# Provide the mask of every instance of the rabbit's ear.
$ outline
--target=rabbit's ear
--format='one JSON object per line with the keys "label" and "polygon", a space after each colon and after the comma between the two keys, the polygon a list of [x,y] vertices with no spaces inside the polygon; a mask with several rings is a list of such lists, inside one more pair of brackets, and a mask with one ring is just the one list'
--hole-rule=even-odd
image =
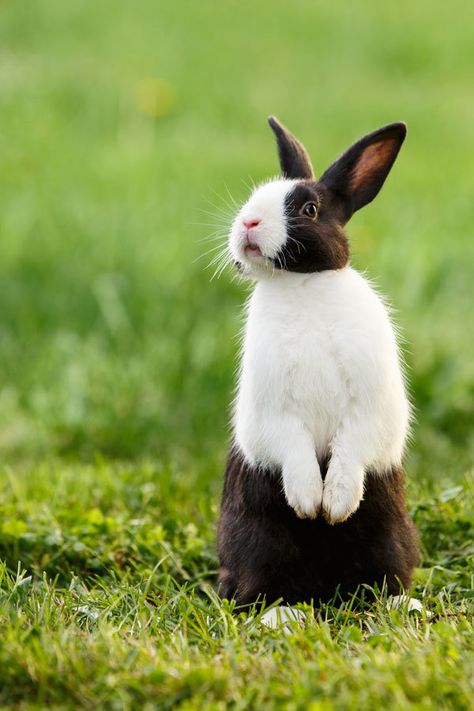
{"label": "rabbit's ear", "polygon": [[280,164],[282,174],[285,178],[294,179],[312,179],[315,177],[309,156],[303,146],[274,116],[269,116],[268,122],[276,137],[277,141]]}
{"label": "rabbit's ear", "polygon": [[356,211],[373,200],[380,190],[397,156],[406,135],[406,124],[398,122],[386,126],[367,135],[354,144],[327,169],[320,180],[327,187],[343,202],[346,221]]}

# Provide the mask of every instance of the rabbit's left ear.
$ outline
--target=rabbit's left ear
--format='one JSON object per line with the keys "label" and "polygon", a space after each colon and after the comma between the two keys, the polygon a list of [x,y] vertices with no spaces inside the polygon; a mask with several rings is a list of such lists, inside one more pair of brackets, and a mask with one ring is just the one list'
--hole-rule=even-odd
{"label": "rabbit's left ear", "polygon": [[355,211],[372,201],[380,190],[397,156],[406,135],[406,124],[398,122],[386,126],[365,136],[354,144],[327,169],[319,180],[332,191],[336,198],[342,201],[346,222]]}
{"label": "rabbit's left ear", "polygon": [[276,137],[278,149],[281,170],[283,177],[291,179],[314,179],[314,173],[309,156],[303,146],[274,116],[269,116],[268,122]]}

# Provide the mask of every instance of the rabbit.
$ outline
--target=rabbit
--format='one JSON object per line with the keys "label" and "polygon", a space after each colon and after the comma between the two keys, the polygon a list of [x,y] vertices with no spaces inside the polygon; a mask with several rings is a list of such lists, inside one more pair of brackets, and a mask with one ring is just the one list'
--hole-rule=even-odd
{"label": "rabbit", "polygon": [[374,199],[381,188],[407,135],[404,122],[388,124],[357,141],[317,179],[305,147],[273,116],[268,119],[277,141],[281,176],[258,186],[232,222],[228,248],[241,275],[256,282],[247,307],[237,395],[233,414],[233,436],[226,468],[217,537],[220,566],[218,582],[220,594],[242,606],[263,598],[268,603],[281,598],[286,603],[328,601],[338,594],[343,598],[366,586],[383,588],[392,596],[409,587],[419,558],[418,533],[406,510],[402,459],[410,422],[410,411],[396,338],[385,303],[364,277],[349,265],[349,243],[344,227],[354,213]]}

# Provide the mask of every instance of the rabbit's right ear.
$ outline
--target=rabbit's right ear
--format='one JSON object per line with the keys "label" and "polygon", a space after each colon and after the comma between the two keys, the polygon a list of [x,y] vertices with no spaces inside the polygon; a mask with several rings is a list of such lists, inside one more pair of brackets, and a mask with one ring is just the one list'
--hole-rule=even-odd
{"label": "rabbit's right ear", "polygon": [[268,122],[276,137],[277,141],[280,164],[281,170],[283,177],[290,179],[314,179],[314,172],[308,155],[303,145],[273,116],[269,116]]}

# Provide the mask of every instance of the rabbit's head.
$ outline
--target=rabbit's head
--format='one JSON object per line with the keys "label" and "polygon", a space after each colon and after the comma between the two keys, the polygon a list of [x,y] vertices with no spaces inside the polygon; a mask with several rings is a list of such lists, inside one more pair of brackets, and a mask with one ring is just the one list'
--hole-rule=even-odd
{"label": "rabbit's head", "polygon": [[344,153],[317,179],[305,148],[275,117],[269,117],[269,123],[276,136],[282,177],[257,187],[234,219],[230,236],[230,248],[233,259],[242,273],[254,278],[280,271],[308,273],[341,268],[348,264],[349,248],[344,227],[354,212],[373,200],[381,188],[395,160],[406,135],[406,124],[393,123],[367,135],[355,143]]}

